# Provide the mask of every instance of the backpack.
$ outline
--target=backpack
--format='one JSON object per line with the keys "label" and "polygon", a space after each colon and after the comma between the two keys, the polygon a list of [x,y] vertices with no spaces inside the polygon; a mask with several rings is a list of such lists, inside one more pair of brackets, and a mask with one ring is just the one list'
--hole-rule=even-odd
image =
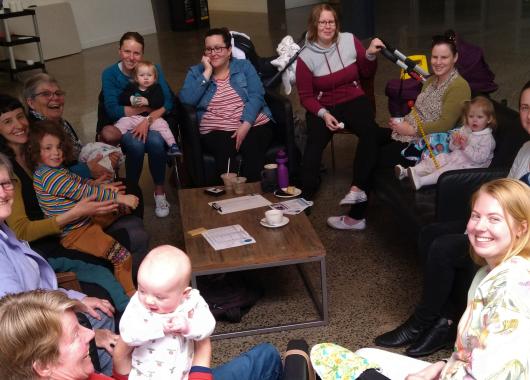
{"label": "backpack", "polygon": [[209,306],[212,313],[217,321],[224,320],[233,323],[239,323],[241,319],[260,298],[262,294],[261,290],[251,284],[239,273],[228,273],[228,274],[204,276],[198,279],[198,286],[203,297]]}

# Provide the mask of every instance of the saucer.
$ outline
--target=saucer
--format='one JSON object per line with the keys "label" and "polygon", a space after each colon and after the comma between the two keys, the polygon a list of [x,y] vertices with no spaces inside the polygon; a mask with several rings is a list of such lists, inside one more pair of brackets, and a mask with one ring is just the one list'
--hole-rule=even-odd
{"label": "saucer", "polygon": [[[276,190],[274,193],[275,196],[279,198],[290,198],[299,196],[302,192],[301,189],[296,188],[294,194],[289,194],[285,193],[286,188],[284,188],[280,190]],[[286,194],[281,194],[284,193]]]}
{"label": "saucer", "polygon": [[283,216],[282,222],[276,225],[269,225],[265,217],[260,220],[260,224],[265,227],[270,228],[277,228],[282,227],[289,223],[289,219],[287,217]]}

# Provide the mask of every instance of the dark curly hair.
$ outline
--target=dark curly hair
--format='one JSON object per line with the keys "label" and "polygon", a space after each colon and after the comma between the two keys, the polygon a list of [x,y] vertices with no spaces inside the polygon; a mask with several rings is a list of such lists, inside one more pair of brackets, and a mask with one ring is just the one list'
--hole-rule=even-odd
{"label": "dark curly hair", "polygon": [[61,125],[49,120],[40,120],[30,124],[29,132],[28,151],[26,157],[28,166],[32,171],[37,167],[41,160],[41,148],[40,144],[45,135],[49,135],[57,137],[60,140],[63,153],[63,162],[68,163],[75,160],[72,145],[70,139],[68,139]]}

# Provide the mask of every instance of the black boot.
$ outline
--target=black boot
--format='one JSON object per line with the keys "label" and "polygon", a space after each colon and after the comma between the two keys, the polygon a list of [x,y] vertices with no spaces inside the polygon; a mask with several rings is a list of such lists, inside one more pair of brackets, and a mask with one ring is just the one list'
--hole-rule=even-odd
{"label": "black boot", "polygon": [[406,355],[413,357],[420,357],[430,355],[444,348],[449,348],[454,344],[456,336],[456,324],[452,321],[445,318],[440,318],[433,326],[432,328],[427,331],[419,338],[405,351]]}
{"label": "black boot", "polygon": [[374,343],[379,346],[386,347],[399,347],[407,345],[414,342],[419,337],[433,324],[429,323],[426,323],[419,320],[413,314],[405,323],[393,330],[383,334],[375,338]]}

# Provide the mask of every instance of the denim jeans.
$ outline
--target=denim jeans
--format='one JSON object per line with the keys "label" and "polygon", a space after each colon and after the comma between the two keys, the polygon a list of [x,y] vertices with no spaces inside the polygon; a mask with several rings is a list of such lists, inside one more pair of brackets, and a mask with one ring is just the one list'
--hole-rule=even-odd
{"label": "denim jeans", "polygon": [[166,152],[166,145],[161,135],[155,131],[149,131],[145,143],[139,140],[129,132],[122,136],[121,144],[126,156],[126,180],[138,184],[143,166],[144,154],[147,153],[149,161],[149,168],[155,185],[163,185],[165,180]]}
{"label": "denim jeans", "polygon": [[280,356],[276,348],[269,343],[263,343],[256,346],[247,352],[240,355],[229,362],[216,368],[212,369],[214,380],[278,380],[282,372],[282,365]]}

